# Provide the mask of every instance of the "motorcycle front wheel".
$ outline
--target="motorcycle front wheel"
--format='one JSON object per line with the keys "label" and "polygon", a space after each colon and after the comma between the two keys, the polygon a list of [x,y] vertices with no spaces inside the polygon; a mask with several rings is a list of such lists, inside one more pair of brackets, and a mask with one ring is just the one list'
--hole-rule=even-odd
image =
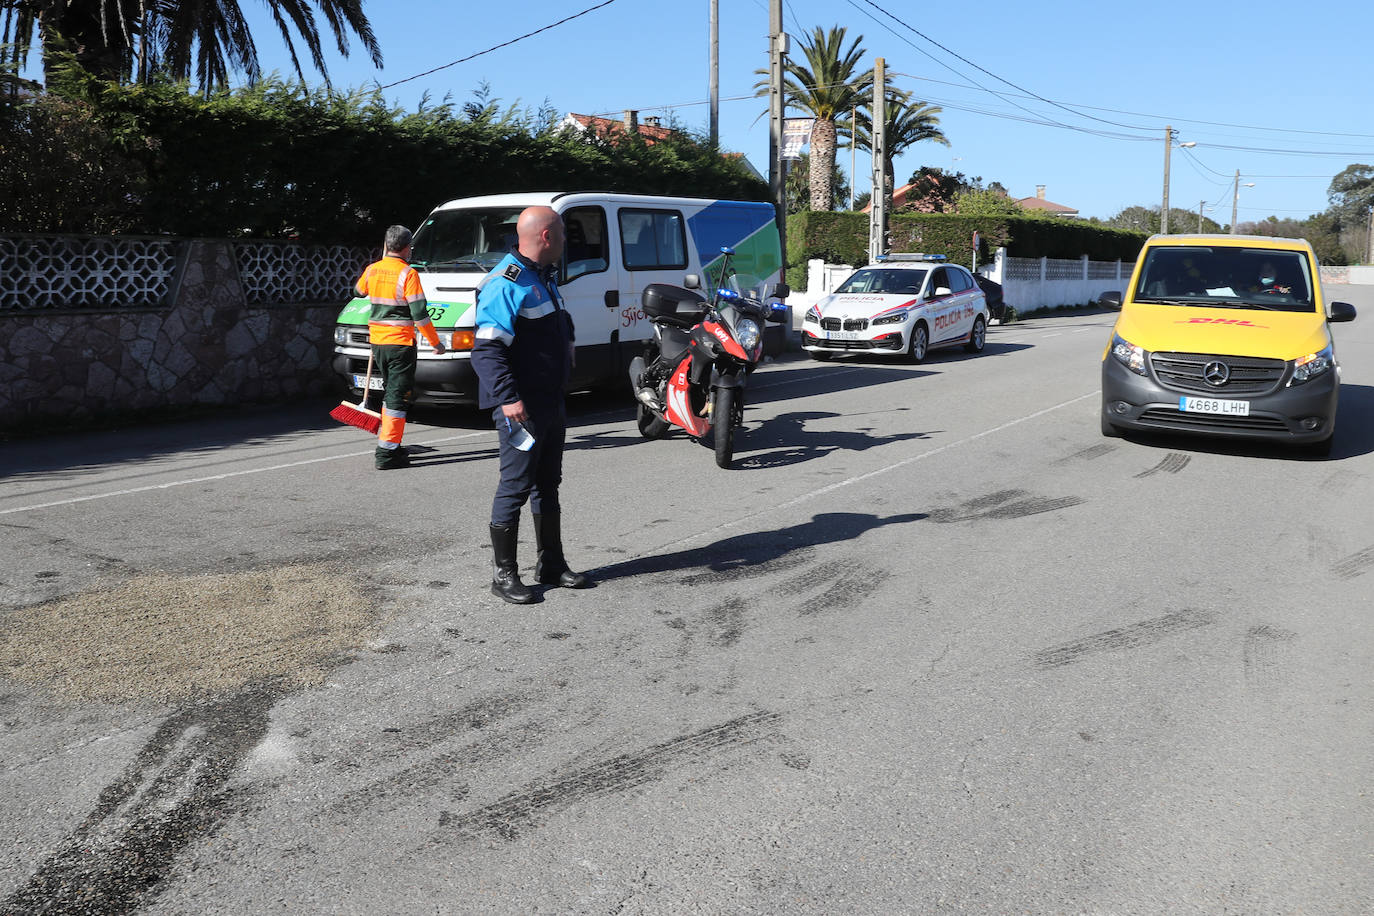
{"label": "motorcycle front wheel", "polygon": [[712,407],[712,417],[715,457],[718,466],[727,469],[731,466],[733,455],[736,404],[739,392],[736,388],[722,387],[715,389]]}
{"label": "motorcycle front wheel", "polygon": [[642,436],[649,439],[659,439],[664,437],[669,429],[669,423],[656,414],[643,403],[637,403],[637,426]]}

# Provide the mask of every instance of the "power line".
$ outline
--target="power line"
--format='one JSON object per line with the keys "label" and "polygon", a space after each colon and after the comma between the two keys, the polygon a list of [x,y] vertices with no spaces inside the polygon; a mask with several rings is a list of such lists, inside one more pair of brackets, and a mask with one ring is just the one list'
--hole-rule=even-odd
{"label": "power line", "polygon": [[602,2],[558,21],[525,34],[455,61],[379,87],[378,91],[388,89],[474,59],[554,28],[610,5],[616,0],[604,0]]}

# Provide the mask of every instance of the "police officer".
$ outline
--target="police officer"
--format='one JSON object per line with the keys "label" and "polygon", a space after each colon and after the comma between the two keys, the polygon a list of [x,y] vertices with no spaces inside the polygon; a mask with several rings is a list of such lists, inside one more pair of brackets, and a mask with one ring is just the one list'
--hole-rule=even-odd
{"label": "police officer", "polygon": [[556,286],[554,266],[564,253],[564,227],[560,216],[549,207],[527,207],[517,220],[517,250],[505,256],[478,286],[476,314],[476,342],[470,359],[479,380],[479,406],[491,410],[499,436],[500,480],[492,506],[490,528],[494,559],[492,593],[510,603],[525,604],[535,601],[535,593],[521,581],[518,571],[517,544],[521,508],[528,499],[534,518],[537,559],[535,575],[538,583],[583,589],[591,584],[586,576],[569,570],[561,544],[559,495],[566,424],[564,389],[573,363],[574,327]]}
{"label": "police officer", "polygon": [[367,267],[355,286],[358,295],[370,300],[369,338],[375,363],[384,382],[382,416],[375,455],[375,468],[385,470],[406,467],[409,463],[409,454],[401,444],[414,385],[417,358],[416,331],[422,333],[438,355],[446,351],[428,315],[427,304],[417,272],[409,266],[412,234],[405,226],[393,225],[387,229],[384,239],[384,257]]}

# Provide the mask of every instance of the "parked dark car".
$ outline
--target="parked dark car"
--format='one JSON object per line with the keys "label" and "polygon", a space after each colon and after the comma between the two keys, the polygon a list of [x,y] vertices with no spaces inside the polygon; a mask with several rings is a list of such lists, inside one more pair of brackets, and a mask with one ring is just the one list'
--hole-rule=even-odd
{"label": "parked dark car", "polygon": [[992,318],[1001,321],[1005,313],[1005,307],[1002,285],[976,273],[974,277],[977,284],[984,293],[988,310]]}

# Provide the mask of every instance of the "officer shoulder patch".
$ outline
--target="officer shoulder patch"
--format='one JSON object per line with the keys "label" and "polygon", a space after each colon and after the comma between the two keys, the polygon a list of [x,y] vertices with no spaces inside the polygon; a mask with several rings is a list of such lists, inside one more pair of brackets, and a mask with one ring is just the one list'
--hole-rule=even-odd
{"label": "officer shoulder patch", "polygon": [[504,278],[513,281],[518,280],[522,271],[522,267],[516,263],[510,263],[503,273]]}

